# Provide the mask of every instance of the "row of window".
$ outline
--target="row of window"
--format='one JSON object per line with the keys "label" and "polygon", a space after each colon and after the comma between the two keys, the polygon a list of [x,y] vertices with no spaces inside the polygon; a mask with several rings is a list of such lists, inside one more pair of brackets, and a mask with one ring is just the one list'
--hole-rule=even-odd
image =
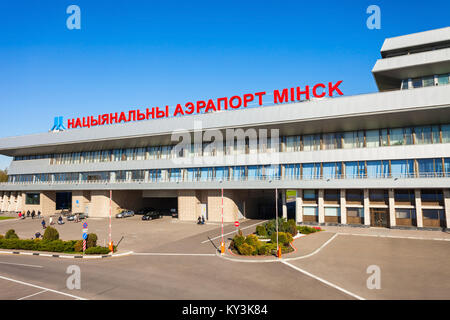
{"label": "row of window", "polygon": [[441,74],[437,75],[433,75],[415,78],[402,80],[401,88],[402,90],[409,89],[425,87],[443,85],[448,85],[450,82],[450,74]]}
{"label": "row of window", "polygon": [[283,180],[340,179],[375,178],[402,178],[425,177],[450,177],[450,158],[437,158],[435,159],[400,160],[387,160],[343,162],[314,163],[279,165],[242,166],[193,168],[183,169],[178,168],[170,169],[135,170],[128,171],[102,172],[68,173],[25,175],[9,175],[9,182],[22,183],[36,183],[54,181],[58,182],[71,181],[87,182],[92,181],[117,181],[144,180],[148,170],[148,180],[153,182],[166,181],[217,181],[226,180],[233,181],[283,179]]}
{"label": "row of window", "polygon": [[186,148],[181,149],[174,146],[157,146],[142,148],[121,149],[48,155],[26,156],[14,157],[16,161],[21,160],[50,159],[50,163],[55,165],[66,164],[92,163],[122,161],[165,159],[188,157],[215,156],[261,153],[280,152],[293,152],[340,149],[365,148],[388,146],[423,144],[450,143],[450,124],[445,125],[438,125],[387,129],[363,130],[340,133],[332,133],[282,137],[280,141],[268,139],[267,143],[251,143],[248,139],[244,141],[235,141],[234,146],[222,148],[220,146],[213,148],[210,143],[198,144],[193,144]]}

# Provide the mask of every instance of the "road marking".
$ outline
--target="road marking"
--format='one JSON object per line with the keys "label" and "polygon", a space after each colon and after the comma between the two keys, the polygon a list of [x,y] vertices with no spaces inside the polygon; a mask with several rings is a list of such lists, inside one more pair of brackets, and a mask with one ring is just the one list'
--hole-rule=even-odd
{"label": "road marking", "polygon": [[[269,220],[266,220],[261,222],[245,227],[246,228],[241,228],[239,229],[244,230],[260,224],[267,222]],[[214,238],[209,239],[202,242],[201,243],[203,244],[217,239],[222,237],[222,235],[220,235]],[[225,234],[223,235],[226,236],[234,233],[237,231],[233,231]]]}
{"label": "road marking", "polygon": [[152,256],[214,256],[215,258],[216,254],[198,254],[180,253],[133,253],[133,255]]}
{"label": "road marking", "polygon": [[0,264],[12,265],[21,266],[31,267],[38,268],[43,268],[43,266],[36,265],[20,264],[16,263],[0,262]]}
{"label": "road marking", "polygon": [[355,298],[359,300],[366,300],[366,299],[353,293],[330,282],[326,280],[312,274],[302,269],[295,266],[290,263],[283,260],[280,261],[280,262],[294,269],[295,270],[300,272],[321,282],[344,293]]}
{"label": "road marking", "polygon": [[24,299],[32,297],[37,295],[48,291],[49,290],[43,290],[39,292],[34,294],[30,295],[17,299],[18,300],[24,300]]}
{"label": "road marking", "polygon": [[382,235],[364,234],[344,233],[337,233],[341,235],[359,236],[374,237],[385,238],[404,239],[423,240],[443,241],[450,241],[450,239],[442,238],[428,238],[420,237],[406,236],[402,236]]}
{"label": "road marking", "polygon": [[87,300],[87,299],[73,295],[59,291],[43,287],[29,283],[13,279],[2,276],[0,276],[0,280],[1,279],[17,283],[28,286],[36,288],[43,290],[45,290],[62,295],[63,295],[79,300]]}
{"label": "road marking", "polygon": [[337,233],[336,233],[327,241],[320,247],[313,252],[307,255],[301,256],[302,257],[291,258],[283,259],[286,261],[298,260],[308,258],[318,253],[319,252],[335,239],[338,235]]}

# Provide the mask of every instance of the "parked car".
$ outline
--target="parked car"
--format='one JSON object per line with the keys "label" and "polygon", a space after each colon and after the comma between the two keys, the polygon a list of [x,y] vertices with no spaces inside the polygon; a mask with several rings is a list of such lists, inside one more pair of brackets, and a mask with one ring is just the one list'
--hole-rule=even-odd
{"label": "parked car", "polygon": [[79,220],[82,220],[88,218],[88,215],[84,213],[74,213],[76,214],[71,214],[67,216],[67,221],[73,221],[75,220],[75,216],[78,215]]}
{"label": "parked car", "polygon": [[162,218],[163,216],[160,212],[156,211],[150,211],[143,215],[142,218],[143,221],[147,220],[151,220],[158,219]]}
{"label": "parked car", "polygon": [[178,213],[177,209],[173,208],[171,209],[170,210],[170,211],[172,218],[178,218]]}
{"label": "parked car", "polygon": [[117,214],[116,213],[116,218],[123,218],[130,217],[135,215],[134,211],[130,210],[123,210],[123,211]]}
{"label": "parked car", "polygon": [[65,217],[69,216],[70,214],[71,216],[71,211],[67,209],[62,209],[61,211],[61,215]]}
{"label": "parked car", "polygon": [[139,210],[134,214],[139,215],[144,215],[149,212],[154,211],[156,210],[153,208],[144,208]]}

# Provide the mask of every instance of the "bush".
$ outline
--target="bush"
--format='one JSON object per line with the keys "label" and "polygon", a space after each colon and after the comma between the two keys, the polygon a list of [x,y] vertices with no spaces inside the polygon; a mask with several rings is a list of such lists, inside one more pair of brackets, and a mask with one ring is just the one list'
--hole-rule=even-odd
{"label": "bush", "polygon": [[97,246],[93,247],[91,247],[86,249],[85,254],[106,254],[110,253],[110,252],[109,248]]}
{"label": "bush", "polygon": [[246,243],[243,243],[242,245],[238,247],[238,250],[241,255],[249,256],[254,254],[256,248]]}
{"label": "bush", "polygon": [[[279,232],[278,235],[278,240],[279,244],[281,244],[285,246],[288,246],[293,240],[293,238],[291,234],[289,233]],[[277,240],[277,235],[275,232],[271,237],[271,242],[274,244],[276,244]]]}
{"label": "bush", "polygon": [[96,247],[97,245],[97,239],[98,239],[96,234],[94,233],[90,233],[89,235],[88,233],[87,241],[86,245],[88,249],[89,248]]}
{"label": "bush", "polygon": [[312,227],[304,226],[300,226],[296,228],[298,229],[298,231],[303,234],[309,234],[314,233],[319,231],[323,231],[319,228],[316,228],[318,229]]}
{"label": "bush", "polygon": [[53,241],[54,240],[59,240],[59,235],[58,231],[54,228],[50,226],[48,227],[47,227],[45,231],[43,236],[43,240]]}
{"label": "bush", "polygon": [[262,244],[258,249],[258,254],[261,255],[267,255],[271,254],[272,249],[271,245],[267,244]]}
{"label": "bush", "polygon": [[266,228],[263,226],[261,225],[256,227],[256,234],[262,237],[267,237],[268,235]]}
{"label": "bush", "polygon": [[83,250],[83,241],[81,240],[79,240],[75,242],[74,247],[74,251],[77,252],[82,252]]}
{"label": "bush", "polygon": [[36,239],[32,240],[27,239],[23,240],[17,239],[0,239],[0,248],[7,249],[32,250],[40,251],[57,252],[74,252],[74,247],[75,241],[71,241],[53,240],[54,241]]}
{"label": "bush", "polygon": [[260,241],[259,240],[257,236],[252,234],[251,234],[246,237],[245,242],[246,243],[254,247],[256,247]]}
{"label": "bush", "polygon": [[283,230],[280,231],[283,232],[287,232],[291,234],[293,238],[295,236],[296,236],[298,232],[296,222],[295,220],[291,219],[284,223],[283,224]]}
{"label": "bush", "polygon": [[5,237],[2,235],[0,235],[0,239],[3,239]]}
{"label": "bush", "polygon": [[236,235],[233,239],[233,245],[236,250],[238,250],[238,249],[245,241],[245,237],[240,235]]}
{"label": "bush", "polygon": [[18,235],[15,232],[15,230],[11,229],[7,231],[5,235],[5,239],[19,239]]}

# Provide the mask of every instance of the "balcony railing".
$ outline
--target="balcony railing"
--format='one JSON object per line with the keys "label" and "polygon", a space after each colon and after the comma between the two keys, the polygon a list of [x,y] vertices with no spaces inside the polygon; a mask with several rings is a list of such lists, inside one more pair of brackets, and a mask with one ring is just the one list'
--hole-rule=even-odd
{"label": "balcony railing", "polygon": [[54,181],[25,181],[0,183],[4,186],[11,185],[17,186],[22,185],[59,185],[63,184],[67,185],[90,184],[127,184],[178,183],[213,182],[235,182],[264,181],[268,182],[275,181],[302,181],[325,180],[325,181],[336,180],[367,179],[407,179],[430,178],[439,178],[450,177],[450,172],[424,172],[419,174],[403,173],[390,175],[386,174],[357,174],[317,175],[311,176],[289,175],[281,177],[269,175],[247,176],[215,177],[198,177],[194,178],[190,177],[160,177],[157,179],[151,178],[147,179],[140,179],[118,180],[114,181],[102,179],[98,180],[82,180]]}

